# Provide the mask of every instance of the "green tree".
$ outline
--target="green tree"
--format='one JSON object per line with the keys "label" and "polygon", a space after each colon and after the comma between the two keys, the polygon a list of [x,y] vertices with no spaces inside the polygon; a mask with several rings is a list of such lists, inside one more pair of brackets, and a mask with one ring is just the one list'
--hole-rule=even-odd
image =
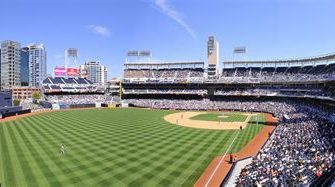
{"label": "green tree", "polygon": [[37,91],[34,91],[32,95],[32,97],[34,101],[32,102],[37,103],[38,100],[41,99],[41,92]]}
{"label": "green tree", "polygon": [[19,106],[20,104],[20,100],[14,100],[13,103],[14,106]]}

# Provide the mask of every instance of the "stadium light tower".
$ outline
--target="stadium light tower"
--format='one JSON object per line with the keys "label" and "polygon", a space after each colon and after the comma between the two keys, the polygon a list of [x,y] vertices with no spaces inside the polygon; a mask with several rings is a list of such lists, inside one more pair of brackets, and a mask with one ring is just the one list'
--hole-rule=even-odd
{"label": "stadium light tower", "polygon": [[152,58],[152,54],[151,51],[147,50],[143,50],[145,51],[128,51],[127,54],[126,62],[151,62]]}
{"label": "stadium light tower", "polygon": [[[233,51],[233,61],[241,60],[242,61],[246,61],[247,59],[247,48],[243,46],[244,47],[235,47]],[[239,58],[237,59],[235,58],[240,57],[240,60]]]}
{"label": "stadium light tower", "polygon": [[66,50],[65,53],[65,66],[63,67],[68,68],[68,64],[69,65],[73,67],[77,67],[78,66],[77,62],[78,58],[78,50],[75,48],[70,48]]}

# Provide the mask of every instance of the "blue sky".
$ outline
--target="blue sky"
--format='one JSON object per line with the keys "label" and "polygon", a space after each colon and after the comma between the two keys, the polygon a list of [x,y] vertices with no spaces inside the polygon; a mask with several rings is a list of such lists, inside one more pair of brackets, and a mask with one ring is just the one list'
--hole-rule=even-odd
{"label": "blue sky", "polygon": [[152,50],[153,58],[159,60],[183,61],[198,60],[206,61],[206,42],[209,35],[214,35],[220,42],[220,61],[233,59],[232,50],[238,46],[246,46],[248,51],[247,59],[273,59],[297,57],[305,57],[335,52],[335,1],[326,0],[173,0],[0,0],[0,41],[8,39],[19,41],[23,46],[35,42],[45,44],[48,54],[48,72],[51,73],[54,67],[63,65],[64,50],[71,47],[79,48],[80,61],[81,65],[87,60],[98,60],[109,69],[109,78],[121,75],[124,61],[128,50]]}

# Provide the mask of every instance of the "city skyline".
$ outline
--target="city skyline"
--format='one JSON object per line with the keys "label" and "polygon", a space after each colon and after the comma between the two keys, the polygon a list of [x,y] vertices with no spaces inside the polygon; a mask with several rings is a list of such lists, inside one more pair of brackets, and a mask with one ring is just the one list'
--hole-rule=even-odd
{"label": "city skyline", "polygon": [[[91,60],[99,61],[108,68],[108,79],[122,75],[123,65],[128,50],[150,50],[153,54],[153,60],[181,61],[198,60],[206,61],[206,44],[208,36],[214,35],[220,44],[219,59],[220,64],[224,60],[231,60],[234,47],[246,46],[248,50],[247,59],[274,59],[315,56],[335,51],[334,46],[335,38],[332,34],[335,30],[334,26],[330,24],[335,14],[332,9],[335,3],[327,0],[323,1],[284,1],[276,0],[269,3],[262,0],[250,2],[242,0],[238,1],[219,1],[211,0],[206,3],[199,1],[194,2],[170,0],[114,1],[110,2],[101,0],[95,1],[54,1],[44,2],[37,0],[27,2],[19,0],[0,2],[1,7],[6,7],[0,13],[4,17],[15,7],[17,13],[12,15],[10,19],[4,19],[2,24],[6,26],[0,30],[0,41],[10,40],[19,41],[23,47],[31,43],[43,43],[48,51],[48,73],[51,73],[53,68],[64,64],[64,50],[71,47],[79,48],[79,65]],[[18,24],[10,20],[19,18],[23,21]],[[29,15],[25,12],[29,10]]]}

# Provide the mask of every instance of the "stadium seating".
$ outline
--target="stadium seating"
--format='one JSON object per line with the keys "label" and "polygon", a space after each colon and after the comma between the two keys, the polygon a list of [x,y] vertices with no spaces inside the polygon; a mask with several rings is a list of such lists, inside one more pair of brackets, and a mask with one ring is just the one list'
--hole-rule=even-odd
{"label": "stadium seating", "polygon": [[133,81],[138,81],[139,79],[146,82],[187,82],[191,80],[203,79],[204,77],[204,69],[166,69],[154,70],[138,69],[140,70],[125,69],[124,72],[124,79],[129,82]]}
{"label": "stadium seating", "polygon": [[207,94],[207,90],[201,89],[190,90],[184,89],[148,89],[123,89],[123,93],[126,94],[187,94],[202,95]]}
{"label": "stadium seating", "polygon": [[94,104],[98,102],[104,103],[106,100],[110,100],[109,97],[110,96],[106,96],[103,94],[82,94],[68,95],[63,94],[59,95],[47,95],[45,100],[53,104],[65,105],[69,105],[88,104]]}
{"label": "stadium seating", "polygon": [[306,87],[302,88],[296,87],[289,87],[281,86],[279,87],[272,87],[266,88],[262,87],[258,88],[247,88],[243,89],[239,88],[233,89],[219,89],[214,92],[214,95],[231,96],[278,96],[295,97],[314,98],[320,98],[324,99],[326,98],[333,99],[335,100],[334,92],[330,90],[325,90],[321,88]]}
{"label": "stadium seating", "polygon": [[94,84],[90,81],[86,79],[82,78],[69,78],[59,77],[51,78],[53,77],[49,77],[44,80],[43,81],[42,88],[44,93],[65,92],[63,93],[69,92],[73,93],[74,92],[81,92],[79,93],[88,92],[94,92],[98,91],[98,90]]}
{"label": "stadium seating", "polygon": [[259,68],[255,67],[251,68],[240,68],[242,67],[223,69],[222,74],[219,81],[230,82],[285,82],[308,81],[333,80],[335,80],[335,64],[326,65],[322,64],[321,65],[311,66],[280,67],[277,68],[273,67],[269,67]]}

